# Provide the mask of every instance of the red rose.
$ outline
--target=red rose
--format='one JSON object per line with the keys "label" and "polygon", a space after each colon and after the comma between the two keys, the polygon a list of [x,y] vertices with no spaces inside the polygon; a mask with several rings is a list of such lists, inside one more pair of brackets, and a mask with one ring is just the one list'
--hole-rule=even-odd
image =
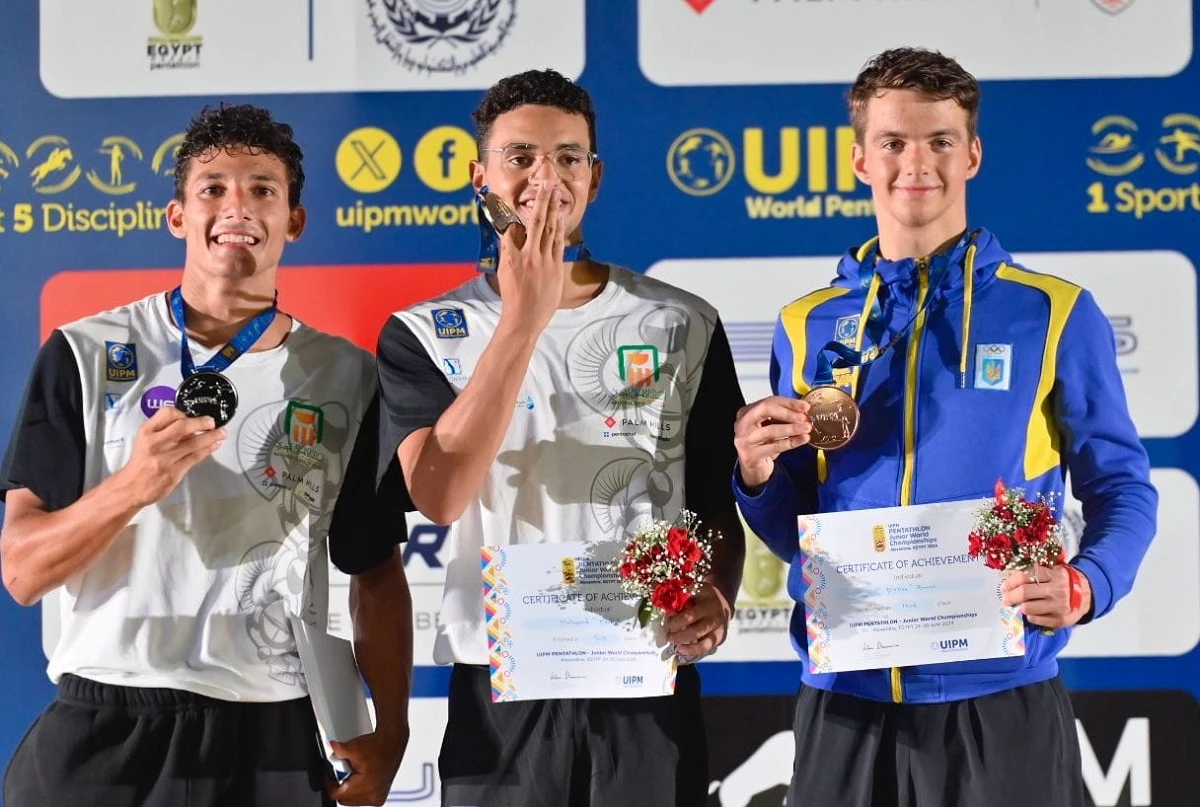
{"label": "red rose", "polygon": [[1006,503],[1006,489],[1002,480],[998,479],[994,487],[994,495],[997,502]]}
{"label": "red rose", "polygon": [[635,563],[635,572],[638,579],[642,582],[648,582],[653,578],[652,561],[648,558],[642,558]]}
{"label": "red rose", "polygon": [[635,563],[628,561],[621,564],[619,571],[621,578],[627,580],[633,577],[637,571],[637,567]]}
{"label": "red rose", "polygon": [[687,531],[679,527],[672,527],[668,530],[667,537],[667,552],[669,557],[676,558],[683,557],[691,540],[688,535]]}
{"label": "red rose", "polygon": [[978,532],[972,532],[969,536],[969,540],[968,553],[971,558],[975,558],[979,556],[983,547],[983,542],[982,538]]}
{"label": "red rose", "polygon": [[1013,539],[1017,545],[1024,545],[1032,542],[1033,536],[1024,528],[1018,527],[1014,533]]}
{"label": "red rose", "polygon": [[658,584],[652,593],[651,600],[653,605],[668,613],[678,613],[690,605],[691,598],[684,590],[681,584],[675,580],[669,580]]}
{"label": "red rose", "polygon": [[1043,541],[1047,538],[1054,523],[1054,519],[1045,505],[1041,505],[1037,511],[1031,524],[1031,529],[1036,535],[1039,541]]}
{"label": "red rose", "polygon": [[997,535],[989,540],[985,557],[985,565],[994,569],[1004,569],[1012,558],[1012,543],[1007,535]]}

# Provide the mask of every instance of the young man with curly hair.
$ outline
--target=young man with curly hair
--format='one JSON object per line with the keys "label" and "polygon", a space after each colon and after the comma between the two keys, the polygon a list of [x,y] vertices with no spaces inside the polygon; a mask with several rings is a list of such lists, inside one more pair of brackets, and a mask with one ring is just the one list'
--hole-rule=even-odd
{"label": "young man with curly hair", "polygon": [[[187,247],[179,287],[63,326],[41,347],[0,475],[6,506],[1,543],[4,583],[16,601],[31,606],[54,590],[61,606],[61,634],[47,670],[59,693],[16,750],[4,780],[4,800],[8,807],[158,805],[279,805],[382,804],[407,741],[407,701],[411,659],[411,607],[396,544],[405,536],[404,511],[377,505],[371,473],[354,473],[350,459],[360,425],[373,469],[375,369],[371,355],[344,340],[316,331],[277,307],[276,276],[283,249],[304,231],[302,155],[289,127],[253,106],[207,108],[193,121],[178,152],[174,198],[167,206],[168,227]],[[356,532],[353,550],[334,551],[334,560],[351,573],[358,662],[376,700],[378,730],[337,747],[354,771],[339,787],[330,782],[292,629],[295,619],[325,630],[327,542],[333,532]]]}
{"label": "young man with curly hair", "polygon": [[[1074,625],[1104,616],[1129,589],[1155,530],[1157,494],[1149,481],[1149,461],[1128,413],[1110,326],[1090,293],[1076,285],[1018,266],[987,229],[967,227],[966,188],[981,166],[982,146],[977,130],[980,91],[976,80],[953,59],[925,50],[899,47],[868,61],[849,93],[850,115],[857,137],[853,152],[855,173],[872,191],[879,235],[842,257],[834,282],[782,308],[770,360],[774,395],[745,408],[737,420],[734,488],[748,525],[791,567],[788,590],[796,602],[791,637],[804,665],[795,712],[796,753],[788,803],[817,807],[999,807],[1012,804],[1083,807],[1085,801],[1075,720],[1056,663]],[[1087,520],[1079,552],[1070,562],[1007,576],[1002,583],[1004,604],[1019,606],[1025,621],[1023,656],[817,674],[808,663],[802,551],[798,545],[797,515],[990,497],[997,479],[1035,495],[1063,496],[1068,471]],[[854,399],[862,413],[858,432],[844,449],[821,451],[810,444],[809,404],[800,399],[816,385],[837,386]],[[817,357],[840,342],[853,344],[844,366],[825,366]]]}
{"label": "young man with curly hair", "polygon": [[[698,514],[705,528],[721,532],[713,571],[693,607],[669,619],[667,639],[684,662],[703,658],[724,642],[741,574],[743,534],[726,479],[733,464],[732,425],[742,400],[727,340],[715,310],[704,300],[625,268],[595,259],[583,246],[582,218],[598,192],[604,167],[597,157],[595,113],[588,92],[551,69],[509,76],[490,89],[474,112],[480,158],[472,164],[474,188],[486,187],[516,211],[524,225],[507,227],[483,274],[444,296],[396,313],[382,331],[378,351],[382,412],[380,457],[400,466],[413,503],[428,519],[451,526],[451,552],[433,659],[452,666],[448,721],[439,761],[444,805],[487,807],[607,807],[646,804],[697,807],[707,801],[707,757],[697,668],[680,666],[673,696],[492,702],[480,559],[482,546],[577,541],[622,541],[648,519],[673,520],[684,507]],[[622,346],[637,346],[647,367],[635,396],[622,378]]]}

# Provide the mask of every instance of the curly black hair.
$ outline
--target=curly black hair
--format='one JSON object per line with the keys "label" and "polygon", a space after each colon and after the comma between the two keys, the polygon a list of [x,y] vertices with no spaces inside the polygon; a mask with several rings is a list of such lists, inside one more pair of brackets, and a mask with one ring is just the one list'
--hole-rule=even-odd
{"label": "curly black hair", "polygon": [[305,177],[302,165],[303,153],[293,138],[292,126],[274,120],[268,110],[248,105],[221,105],[215,108],[207,106],[193,119],[177,152],[174,173],[175,199],[182,203],[185,197],[185,187],[192,158],[217,150],[232,152],[246,150],[254,154],[265,153],[276,156],[283,162],[288,174],[288,203],[293,210],[298,206]]}
{"label": "curly black hair", "polygon": [[586,90],[553,69],[528,71],[503,78],[489,89],[471,116],[475,124],[477,145],[480,150],[486,147],[492,125],[499,116],[527,104],[541,105],[555,107],[570,113],[582,115],[586,121],[591,142],[590,151],[597,151],[596,117],[591,98]]}

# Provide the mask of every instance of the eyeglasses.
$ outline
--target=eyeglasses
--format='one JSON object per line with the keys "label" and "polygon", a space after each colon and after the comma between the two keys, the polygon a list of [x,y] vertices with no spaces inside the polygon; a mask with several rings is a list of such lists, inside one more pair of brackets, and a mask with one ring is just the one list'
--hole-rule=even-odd
{"label": "eyeglasses", "polygon": [[546,152],[541,152],[529,144],[510,144],[500,148],[490,148],[480,149],[481,152],[494,152],[502,155],[501,166],[506,173],[518,176],[528,176],[536,172],[543,159],[548,159],[560,178],[568,181],[581,179],[587,176],[598,157],[596,153],[588,151],[578,146],[565,146]]}

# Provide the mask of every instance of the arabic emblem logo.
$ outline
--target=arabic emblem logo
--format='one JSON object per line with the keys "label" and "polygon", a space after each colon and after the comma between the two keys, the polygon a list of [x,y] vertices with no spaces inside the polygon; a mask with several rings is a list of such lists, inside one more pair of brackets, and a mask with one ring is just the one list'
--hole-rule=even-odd
{"label": "arabic emblem logo", "polygon": [[368,0],[369,12],[376,40],[389,48],[396,60],[411,70],[438,73],[457,73],[475,65],[499,49],[515,20],[516,0]]}

